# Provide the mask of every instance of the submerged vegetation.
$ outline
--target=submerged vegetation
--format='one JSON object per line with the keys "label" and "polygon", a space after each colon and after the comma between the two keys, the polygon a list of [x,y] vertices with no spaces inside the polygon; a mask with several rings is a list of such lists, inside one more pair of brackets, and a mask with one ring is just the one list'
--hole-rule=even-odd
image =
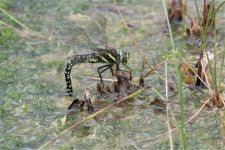
{"label": "submerged vegetation", "polygon": [[12,48],[13,46],[13,45],[17,39],[18,38],[14,31],[12,29],[6,28],[7,29],[2,29],[0,33],[0,45],[1,45],[7,48]]}
{"label": "submerged vegetation", "polygon": [[85,0],[64,0],[60,1],[44,0],[35,1],[29,0],[1,0],[0,5],[0,141],[0,149],[186,149],[223,149],[225,142],[224,124],[225,92],[225,78],[224,64],[225,55],[224,24],[225,0],[204,0],[199,1],[173,0],[152,1],[124,0],[97,0],[93,1]]}

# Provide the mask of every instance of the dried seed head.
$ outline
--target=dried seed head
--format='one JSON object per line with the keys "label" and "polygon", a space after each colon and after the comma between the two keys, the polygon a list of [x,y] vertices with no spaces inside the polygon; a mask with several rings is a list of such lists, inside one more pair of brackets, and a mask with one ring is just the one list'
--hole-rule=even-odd
{"label": "dried seed head", "polygon": [[104,91],[109,92],[107,93],[112,93],[107,83],[104,87]]}
{"label": "dried seed head", "polygon": [[114,90],[117,94],[118,93],[120,92],[120,88],[117,81],[113,81],[113,84],[112,82],[114,89]]}
{"label": "dried seed head", "polygon": [[97,82],[96,87],[97,92],[102,93],[102,91],[101,87],[99,83],[98,84]]}

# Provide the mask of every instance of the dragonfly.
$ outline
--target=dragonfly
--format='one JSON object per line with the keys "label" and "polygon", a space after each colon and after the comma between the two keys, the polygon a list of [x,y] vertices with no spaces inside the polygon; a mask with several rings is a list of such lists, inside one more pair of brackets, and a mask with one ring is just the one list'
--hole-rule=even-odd
{"label": "dragonfly", "polygon": [[[90,27],[95,30],[93,31],[94,35],[96,33],[101,35],[101,40],[100,40],[102,44],[98,44],[95,42],[93,42],[87,33],[88,28],[88,26],[86,31],[85,28],[80,27],[76,27],[75,29],[76,39],[78,39],[79,43],[83,43],[80,45],[87,47],[87,49],[92,51],[88,54],[80,55],[75,55],[70,58],[66,65],[65,74],[65,78],[67,90],[67,94],[72,97],[73,91],[71,77],[71,71],[73,66],[77,64],[84,63],[104,63],[104,65],[97,68],[97,71],[100,79],[100,83],[104,86],[102,75],[105,71],[110,69],[113,76],[114,76],[114,70],[113,72],[114,65],[116,71],[120,71],[120,66],[122,65],[126,66],[126,68],[130,70],[130,69],[127,65],[127,63],[130,57],[129,52],[126,52],[121,50],[117,51],[117,50],[107,45],[106,26],[106,18],[101,15],[97,15],[99,16],[95,19],[94,19],[92,24],[90,24]],[[104,45],[100,47],[99,45]],[[98,38],[100,37],[99,35]]]}

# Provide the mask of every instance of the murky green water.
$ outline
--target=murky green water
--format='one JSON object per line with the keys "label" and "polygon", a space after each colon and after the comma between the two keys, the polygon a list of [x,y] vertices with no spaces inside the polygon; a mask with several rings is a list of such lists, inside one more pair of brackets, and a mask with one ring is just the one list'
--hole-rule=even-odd
{"label": "murky green water", "polygon": [[[13,0],[9,12],[30,28],[39,32],[48,39],[29,36],[24,38],[15,35],[14,41],[6,40],[4,46],[0,46],[0,149],[36,149],[68,127],[88,114],[83,112],[75,116],[70,116],[70,122],[65,123],[65,117],[68,113],[67,108],[73,99],[65,97],[66,93],[64,75],[65,64],[69,57],[75,54],[81,54],[86,49],[79,49],[74,41],[74,36],[73,31],[76,25],[81,25],[84,18],[92,18],[98,14],[104,15],[107,19],[108,44],[112,47],[131,52],[131,59],[128,64],[132,68],[134,78],[138,78],[140,74],[141,58],[138,54],[129,35],[123,25],[118,12],[113,2],[105,0],[80,1],[78,0]],[[115,107],[92,120],[65,134],[49,145],[46,149],[131,149],[169,149],[169,142],[165,135],[159,136],[167,131],[166,118],[164,113],[156,112],[154,108],[148,104],[157,96],[153,91],[149,90],[142,95],[129,102],[122,107]],[[162,61],[166,55],[171,53],[170,48],[170,40],[166,33],[166,27],[164,13],[161,1],[156,0],[148,1],[147,0],[137,1],[128,0],[118,4],[126,21],[131,27],[132,32],[135,36],[139,47],[145,54],[148,61],[154,65]],[[190,149],[222,149],[220,135],[219,122],[216,111],[203,111],[192,123],[187,125],[186,133],[188,137],[188,144]],[[95,86],[98,81],[84,79],[83,76],[90,77],[97,77],[96,68],[100,65],[81,64],[74,67],[72,72],[74,92],[74,97],[82,98],[84,95],[85,88],[89,87],[91,96],[99,94],[95,91]],[[189,106],[187,115],[190,117],[201,105],[200,100],[204,100],[208,96],[199,92],[191,91],[184,88],[184,96],[185,100],[189,100]],[[164,94],[165,86],[163,82],[159,80],[155,74],[151,74],[146,80],[146,84],[150,84]],[[224,34],[225,13],[224,8],[219,13],[217,28],[223,36]],[[185,53],[184,61],[189,59],[185,56],[191,56],[191,52],[187,48],[178,35],[175,39],[182,53]],[[194,2],[188,2],[188,9],[189,15],[196,13]],[[96,109],[99,109],[110,103],[111,97],[105,96],[100,99],[105,102]],[[173,135],[175,149],[181,149],[178,137],[175,132]],[[177,101],[175,96],[171,96],[172,106],[174,107],[174,111],[178,111]],[[172,66],[169,75],[171,80],[175,81]],[[159,72],[164,77],[164,64],[159,68]],[[110,78],[110,74],[105,73],[104,76]],[[146,72],[149,70],[146,64]]]}

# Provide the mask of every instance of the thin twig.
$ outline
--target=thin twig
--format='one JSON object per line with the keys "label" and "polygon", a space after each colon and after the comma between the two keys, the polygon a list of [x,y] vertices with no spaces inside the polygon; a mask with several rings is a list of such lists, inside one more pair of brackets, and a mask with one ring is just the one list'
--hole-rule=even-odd
{"label": "thin twig", "polygon": [[224,132],[224,118],[223,120],[224,116],[224,112],[220,110],[219,109],[220,123],[220,129],[221,133],[220,131],[221,140],[223,144],[224,145],[225,145],[225,141],[224,136],[225,135]]}
{"label": "thin twig", "polygon": [[165,81],[166,94],[165,98],[166,104],[166,117],[167,121],[168,133],[170,144],[170,149],[173,150],[173,142],[171,128],[169,118],[169,110],[170,106],[168,102],[168,82],[167,81],[168,77],[167,74],[168,76],[167,68],[168,70],[167,66],[167,62],[165,62],[165,79],[166,83]]}
{"label": "thin twig", "polygon": [[10,18],[12,20],[18,24],[25,29],[29,31],[33,31],[32,30],[18,20],[14,17],[8,13],[8,12],[1,8],[0,7],[0,12],[4,13],[4,14]]}
{"label": "thin twig", "polygon": [[27,36],[25,37],[30,37],[31,36],[36,37],[40,39],[44,40],[48,41],[46,40],[52,40],[50,38],[42,35],[37,32],[32,32],[25,29],[21,30],[22,29],[18,29],[2,21],[0,21],[0,25],[1,24],[7,27],[8,28],[12,29],[13,30],[21,36],[23,37]]}
{"label": "thin twig", "polygon": [[151,72],[155,71],[158,67],[164,63],[165,63],[169,60],[166,60],[161,62],[155,66],[143,76],[146,77],[150,74],[151,74]]}
{"label": "thin twig", "polygon": [[[100,81],[100,78],[98,77],[91,77],[83,76],[79,76],[85,79],[91,80]],[[102,79],[105,83],[105,81],[111,82],[115,82],[113,81],[117,82],[117,79],[104,78]],[[139,86],[136,82],[132,81],[129,81],[129,85],[139,87]],[[139,79],[135,79],[133,80],[137,80]]]}

